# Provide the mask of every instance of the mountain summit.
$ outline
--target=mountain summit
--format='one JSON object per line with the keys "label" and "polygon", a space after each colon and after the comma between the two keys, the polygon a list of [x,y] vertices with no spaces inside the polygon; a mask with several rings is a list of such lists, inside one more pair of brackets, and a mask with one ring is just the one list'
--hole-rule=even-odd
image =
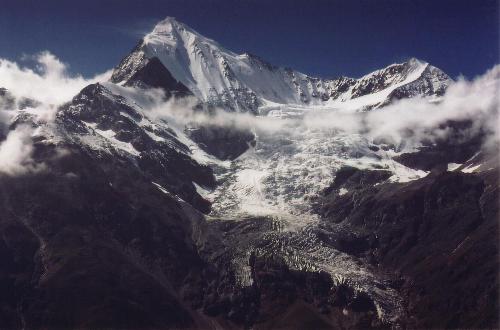
{"label": "mountain summit", "polygon": [[163,85],[138,79],[141,71],[163,71],[162,77],[166,82],[167,90],[189,91],[201,101],[213,105],[237,111],[268,112],[282,105],[321,106],[334,108],[369,109],[384,105],[394,99],[418,96],[441,96],[452,80],[443,72],[427,63],[413,58],[403,63],[394,64],[366,75],[358,79],[344,77],[329,79],[313,77],[297,71],[275,66],[254,55],[248,54],[237,54],[224,48],[215,41],[205,37],[174,18],[168,17],[157,24],[154,28],[114,70],[111,81],[115,83],[140,85],[144,84],[154,87],[166,87]]}

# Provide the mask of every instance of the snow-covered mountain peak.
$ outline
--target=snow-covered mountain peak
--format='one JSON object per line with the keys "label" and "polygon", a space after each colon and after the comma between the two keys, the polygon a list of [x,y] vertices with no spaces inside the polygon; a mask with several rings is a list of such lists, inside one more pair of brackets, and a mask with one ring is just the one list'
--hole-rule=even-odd
{"label": "snow-covered mountain peak", "polygon": [[[292,106],[304,108],[318,107],[344,108],[356,110],[365,110],[385,105],[393,100],[406,97],[442,95],[451,81],[445,73],[414,57],[405,62],[394,64],[366,75],[359,79],[343,77],[335,79],[328,79],[313,77],[288,68],[277,67],[254,55],[246,53],[240,55],[226,49],[213,40],[204,36],[172,17],[168,17],[156,25],[151,33],[147,34],[138,46],[116,68],[111,79],[114,83],[138,84],[132,80],[139,80],[139,85],[150,85],[151,78],[144,81],[144,73],[158,72],[159,62],[164,67],[163,74],[168,76],[169,86],[173,85],[191,92],[202,102],[235,111],[261,113],[266,113]],[[154,81],[162,80],[157,76]],[[154,65],[154,70],[147,67]]]}
{"label": "snow-covered mountain peak", "polygon": [[172,47],[185,45],[189,47],[197,44],[198,43],[202,43],[219,48],[223,48],[215,41],[203,36],[188,26],[172,17],[168,17],[156,24],[151,32],[144,37],[144,44],[154,47]]}
{"label": "snow-covered mountain peak", "polygon": [[405,74],[413,72],[421,71],[429,64],[426,62],[413,57],[402,63],[395,63],[390,65],[385,68],[380,69],[367,74],[360,78],[360,80],[368,78],[373,76],[378,75],[389,73],[395,74],[396,73],[401,73]]}
{"label": "snow-covered mountain peak", "polygon": [[169,16],[157,23],[153,29],[148,35],[163,35],[161,34],[167,35],[173,32],[178,31],[176,32],[182,31],[196,35],[201,37],[201,35],[191,28],[183,23],[179,21],[174,17]]}
{"label": "snow-covered mountain peak", "polygon": [[184,27],[180,26],[178,22],[173,18],[168,17],[156,25],[153,30],[144,37],[144,43],[149,44],[166,45],[175,46],[178,41],[179,37],[178,35],[179,31],[184,29]]}
{"label": "snow-covered mountain peak", "polygon": [[181,31],[189,32],[193,34],[197,34],[196,32],[184,24],[178,21],[173,17],[166,17],[165,19],[156,24],[152,31],[146,36],[146,40],[148,36],[163,36],[167,38],[172,36]]}

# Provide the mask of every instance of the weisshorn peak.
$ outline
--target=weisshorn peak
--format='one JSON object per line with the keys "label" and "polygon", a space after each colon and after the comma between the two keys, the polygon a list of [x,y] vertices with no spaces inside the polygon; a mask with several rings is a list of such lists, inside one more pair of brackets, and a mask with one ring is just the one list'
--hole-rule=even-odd
{"label": "weisshorn peak", "polygon": [[[169,91],[175,90],[184,93],[188,91],[204,103],[243,112],[268,113],[273,110],[279,109],[280,105],[292,105],[312,107],[342,108],[367,110],[384,105],[396,99],[418,96],[441,96],[451,82],[451,78],[439,69],[414,58],[402,63],[394,64],[366,75],[358,79],[343,77],[328,79],[313,77],[291,69],[274,66],[257,56],[246,53],[238,54],[226,49],[213,40],[203,36],[184,24],[169,17],[159,23],[154,28],[114,70],[111,82],[132,85],[146,85],[154,87],[164,87]],[[155,79],[143,73],[162,66],[163,74]],[[148,81],[141,80],[140,76],[148,76]]]}

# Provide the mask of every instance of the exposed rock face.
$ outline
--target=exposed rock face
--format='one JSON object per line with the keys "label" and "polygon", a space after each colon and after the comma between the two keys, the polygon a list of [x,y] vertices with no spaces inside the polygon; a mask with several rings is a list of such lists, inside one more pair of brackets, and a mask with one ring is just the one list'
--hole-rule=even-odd
{"label": "exposed rock face", "polygon": [[487,136],[487,134],[483,129],[474,127],[474,123],[469,120],[465,121],[457,121],[447,122],[440,125],[439,129],[448,130],[445,136],[434,141],[429,141],[419,148],[418,151],[410,153],[404,153],[394,157],[395,160],[408,167],[428,171],[434,170],[439,171],[446,171],[449,163],[454,163],[463,164],[481,150]]}
{"label": "exposed rock face", "polygon": [[[33,141],[35,161],[46,165],[46,170],[17,177],[0,176],[0,262],[0,286],[6,294],[0,297],[0,323],[8,328],[83,327],[192,328],[317,328],[374,329],[398,326],[411,328],[460,327],[497,327],[498,288],[498,181],[496,167],[476,173],[446,172],[442,167],[450,161],[463,162],[483,143],[481,134],[458,145],[443,142],[398,160],[411,167],[435,170],[427,177],[408,183],[390,183],[391,171],[344,168],[336,173],[333,183],[315,203],[320,223],[299,233],[276,230],[279,225],[272,217],[258,217],[206,220],[202,213],[210,211],[210,203],[201,196],[193,182],[202,187],[213,187],[216,183],[211,168],[194,161],[189,148],[167,123],[152,123],[139,108],[99,83],[85,88],[58,112],[54,129],[58,139],[40,137]],[[401,297],[401,310],[394,321],[380,317],[380,301],[354,281],[336,278],[300,259],[300,253],[322,247],[336,263],[348,258],[355,267],[364,267],[382,280],[373,282],[373,291],[394,292]],[[241,153],[219,142],[216,135],[202,140],[215,142],[205,150],[221,158],[230,158]],[[449,123],[459,132],[471,123]],[[490,157],[475,157],[486,164]],[[244,272],[236,264],[248,265]],[[17,123],[31,118],[20,116]]]}
{"label": "exposed rock face", "polygon": [[[440,172],[407,184],[383,184],[384,172],[344,169],[318,207],[318,212],[323,216],[328,242],[338,249],[362,256],[384,271],[391,271],[400,276],[400,290],[406,298],[407,326],[411,328],[454,328],[458,327],[487,328],[498,326],[498,238],[499,231],[498,216],[498,174],[496,168],[480,174],[469,174],[458,172]],[[348,189],[348,193],[341,195],[337,194],[340,188]],[[383,182],[375,186],[366,182]],[[337,227],[343,228],[341,232],[335,231]]]}
{"label": "exposed rock face", "polygon": [[391,92],[388,98],[388,102],[395,100],[414,97],[417,96],[443,96],[450,81],[449,76],[440,70],[432,66],[427,66],[421,74],[420,78],[410,83],[397,88]]}
{"label": "exposed rock face", "polygon": [[58,123],[68,133],[67,137],[78,144],[87,144],[92,148],[99,148],[99,143],[92,140],[95,135],[105,142],[109,142],[118,151],[124,150],[128,158],[132,156],[131,165],[139,167],[147,176],[150,180],[158,184],[168,186],[169,190],[202,211],[207,213],[210,207],[208,202],[203,199],[197,194],[192,182],[207,187],[211,187],[215,184],[211,169],[195,162],[189,156],[189,148],[177,140],[174,132],[168,126],[155,124],[147,121],[141,113],[125,102],[124,98],[113,94],[101,85],[95,84],[87,87],[78,94],[71,103],[62,108],[58,114]]}
{"label": "exposed rock face", "polygon": [[255,141],[255,135],[249,130],[240,129],[231,127],[225,127],[214,125],[205,125],[189,129],[188,134],[193,141],[197,142],[200,147],[208,153],[213,155],[222,160],[231,159],[231,160],[236,158],[245,152],[249,147],[254,145]]}
{"label": "exposed rock face", "polygon": [[156,57],[151,59],[146,60],[144,66],[133,74],[127,82],[127,85],[145,88],[161,88],[167,92],[167,97],[175,96],[178,97],[182,97],[192,95],[190,91],[181,83],[175,80],[170,73]]}
{"label": "exposed rock face", "polygon": [[[210,204],[199,195],[192,182],[205,187],[214,186],[214,178],[210,169],[193,161],[188,148],[167,125],[153,124],[134,106],[102,85],[94,84],[85,88],[58,112],[52,132],[57,133],[57,138],[42,136],[33,141],[35,163],[45,163],[45,169],[22,176],[0,176],[0,212],[5,215],[0,218],[0,251],[2,267],[0,271],[0,286],[6,294],[0,297],[0,324],[8,328],[83,327],[194,328],[204,329],[213,327],[240,328],[254,325],[266,329],[292,311],[299,314],[294,318],[304,324],[318,324],[326,326],[346,324],[354,328],[362,324],[379,324],[371,298],[355,291],[349,284],[338,285],[326,274],[291,269],[278,253],[256,253],[250,257],[250,286],[241,286],[241,279],[232,266],[238,256],[234,251],[269,243],[265,235],[274,225],[267,217],[239,224],[239,219],[208,223],[200,212],[208,212]],[[42,125],[33,117],[21,117],[17,121],[29,120],[32,126]],[[348,318],[341,311],[347,308],[353,312]]]}
{"label": "exposed rock face", "polygon": [[[415,70],[423,65],[416,59],[413,58],[406,62],[399,64],[394,64],[386,68],[374,72],[360,79],[354,86],[352,92],[352,98],[360,97],[369,94],[379,92],[391,86],[407,80],[410,75],[415,74]],[[413,81],[395,88],[388,96],[387,103],[395,99],[409,98],[417,96],[439,96],[443,95],[450,81],[450,77],[440,70],[430,65],[425,65],[423,69]]]}
{"label": "exposed rock face", "polygon": [[[251,326],[257,329],[318,327],[323,328],[376,328],[389,326],[377,319],[376,307],[369,296],[352,288],[349,283],[335,284],[327,273],[291,270],[278,254],[256,252],[250,256],[251,286],[241,288],[230,266],[234,249],[259,239],[267,226],[271,229],[274,223],[265,219],[223,221],[207,224],[194,208],[157,188],[140,168],[130,166],[128,159],[115,154],[100,153],[97,158],[85,147],[67,144],[65,156],[57,156],[54,146],[47,141],[36,142],[36,157],[47,164],[50,171],[19,177],[0,178],[1,196],[0,284],[2,288],[0,322],[8,328],[73,327],[109,327],[210,328],[214,322],[225,328]],[[323,243],[370,262],[382,272],[395,272],[393,285],[406,297],[407,318],[400,323],[412,328],[468,326],[474,328],[497,326],[498,248],[498,183],[495,170],[480,175],[450,172],[437,174],[406,184],[384,184],[390,173],[346,168],[338,173],[334,183],[318,206],[319,213],[323,216],[321,236]],[[350,191],[340,197],[337,193],[342,187]]]}
{"label": "exposed rock face", "polygon": [[[167,98],[174,96],[181,97],[192,95],[188,88],[174,78],[157,57],[147,58],[141,53],[138,55],[132,53],[122,61],[120,68],[114,71],[111,78],[111,81],[117,83],[121,81],[126,81],[125,85],[143,88],[161,88],[166,94]],[[136,51],[140,50],[140,44],[133,50]]]}
{"label": "exposed rock face", "polygon": [[[143,41],[120,63],[113,73],[111,81],[117,83],[125,81],[125,85],[143,88],[161,88],[165,93],[166,98],[191,96],[195,95],[184,85],[177,81],[157,57],[148,58],[145,54]],[[236,158],[248,149],[254,139],[253,133],[248,130],[216,126],[195,124],[188,131],[189,135],[205,151],[223,160]],[[212,91],[206,104],[210,110],[216,105],[227,109],[246,108],[247,105],[254,110],[259,106],[254,94],[246,94],[248,90],[231,88],[220,95]],[[197,106],[197,110],[202,112],[204,107],[203,102]]]}
{"label": "exposed rock face", "polygon": [[[0,176],[1,217],[0,222],[0,287],[3,293],[0,298],[0,324],[2,328],[101,328],[106,327],[129,328],[207,328],[209,324],[200,313],[194,311],[196,302],[184,298],[185,291],[195,290],[206,285],[205,273],[210,276],[210,269],[199,256],[196,246],[198,238],[203,236],[205,224],[198,210],[207,212],[210,204],[197,194],[192,182],[208,187],[215,183],[211,170],[195,162],[182,151],[184,147],[165,126],[150,130],[164,137],[162,141],[154,140],[145,132],[150,126],[139,125],[142,115],[97,83],[87,87],[57,114],[56,123],[58,139],[40,138],[33,141],[35,161],[46,165],[44,170],[21,176]],[[114,138],[107,141],[98,132],[107,132]],[[121,143],[130,143],[131,149],[120,150]],[[139,157],[134,152],[135,148],[141,150]]]}
{"label": "exposed rock face", "polygon": [[[51,169],[50,173],[40,173],[23,177],[1,177],[2,208],[0,251],[2,267],[0,281],[4,293],[0,299],[0,323],[4,328],[145,327],[189,327],[195,322],[173,288],[182,286],[183,278],[190,272],[198,272],[201,262],[190,240],[191,225],[177,202],[153,186],[136,171],[114,157],[105,155],[98,161],[67,145],[68,154],[56,161],[48,163]],[[38,146],[37,153],[50,153],[50,147]]]}
{"label": "exposed rock face", "polygon": [[[160,23],[121,61],[112,74],[111,82],[130,86],[163,88],[167,97],[192,95],[196,97],[202,107],[210,109],[216,107],[228,111],[264,113],[292,105],[305,106],[331,106],[335,108],[352,107],[349,102],[354,101],[357,110],[369,110],[386,105],[398,99],[414,97],[441,96],[452,81],[444,72],[426,63],[413,58],[403,63],[394,64],[358,79],[343,77],[328,79],[312,77],[288,68],[282,68],[272,65],[256,55],[246,53],[239,55],[225,49],[216,42],[203,36],[189,27],[170,17]],[[222,159],[234,159],[246,151],[254,139],[250,130],[220,128],[201,125],[190,131],[191,137],[200,144],[200,147]]]}
{"label": "exposed rock face", "polygon": [[[210,264],[215,266],[219,272],[219,281],[207,289],[204,301],[204,310],[208,315],[225,317],[237,325],[259,329],[286,328],[298,328],[316,326],[327,329],[340,327],[348,329],[367,328],[385,328],[390,325],[379,319],[373,299],[365,292],[357,290],[352,283],[335,281],[329,273],[291,267],[289,257],[279,246],[289,241],[291,245],[296,244],[293,237],[284,236],[279,238],[273,230],[276,225],[269,217],[243,219],[229,219],[219,220],[209,224],[210,235],[200,250],[203,257]],[[245,274],[235,273],[234,264],[248,259],[248,270]]]}

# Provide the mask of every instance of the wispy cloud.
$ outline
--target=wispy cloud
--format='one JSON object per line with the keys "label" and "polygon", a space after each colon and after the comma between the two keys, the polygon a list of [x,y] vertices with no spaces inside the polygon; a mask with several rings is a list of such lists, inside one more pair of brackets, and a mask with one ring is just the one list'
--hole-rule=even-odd
{"label": "wispy cloud", "polygon": [[153,28],[162,18],[141,18],[129,23],[126,25],[102,25],[104,29],[115,31],[121,34],[129,37],[132,39],[139,40],[152,30]]}
{"label": "wispy cloud", "polygon": [[292,135],[297,128],[313,130],[331,130],[355,134],[361,134],[370,139],[382,138],[396,145],[404,143],[409,149],[418,146],[424,141],[434,141],[445,138],[450,132],[447,122],[471,120],[472,126],[462,131],[464,139],[477,134],[480,130],[488,135],[487,145],[497,145],[499,141],[499,105],[498,90],[500,90],[500,65],[497,65],[484,74],[471,81],[461,78],[449,87],[444,97],[438,102],[431,102],[425,98],[404,99],[386,107],[368,112],[362,112],[327,110],[321,111],[316,110],[310,111],[306,110],[300,118],[281,119],[269,117],[257,117],[244,113],[227,112],[220,109],[208,113],[194,110],[195,99],[171,99],[165,102],[160,90],[152,90],[145,92],[132,89],[123,89],[117,92],[127,94],[135,99],[141,98],[143,107],[149,111],[150,116],[162,118],[180,127],[192,125],[210,125],[250,129],[265,133],[286,130]]}

